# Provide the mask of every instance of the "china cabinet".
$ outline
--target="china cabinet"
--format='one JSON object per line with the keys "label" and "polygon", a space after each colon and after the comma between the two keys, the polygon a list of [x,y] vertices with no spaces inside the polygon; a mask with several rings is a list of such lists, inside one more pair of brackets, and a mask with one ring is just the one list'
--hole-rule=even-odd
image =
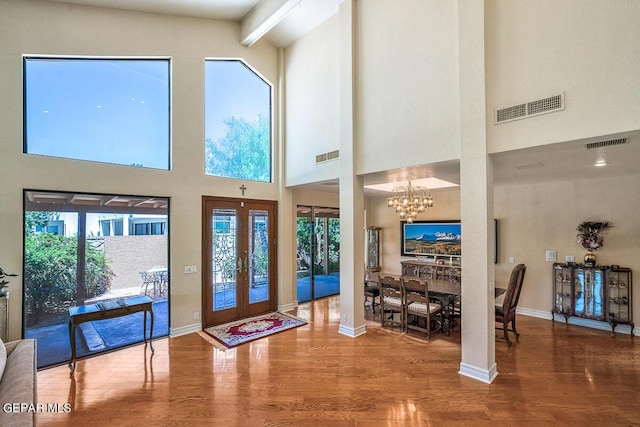
{"label": "china cabinet", "polygon": [[366,272],[378,272],[381,270],[380,263],[380,248],[381,228],[375,227],[369,227],[366,229],[365,244],[366,244],[365,251],[365,268]]}
{"label": "china cabinet", "polygon": [[632,271],[628,268],[624,268],[617,266],[607,266],[587,267],[583,265],[574,265],[555,263],[553,267],[553,281],[554,297],[552,315],[553,320],[555,314],[564,315],[566,324],[571,316],[600,321],[607,321],[614,332],[618,324],[630,324],[632,335],[634,327],[632,312]]}

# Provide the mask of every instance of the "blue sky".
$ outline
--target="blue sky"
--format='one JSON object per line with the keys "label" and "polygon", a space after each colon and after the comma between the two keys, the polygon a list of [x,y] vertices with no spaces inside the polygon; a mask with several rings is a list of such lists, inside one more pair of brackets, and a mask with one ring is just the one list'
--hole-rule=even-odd
{"label": "blue sky", "polygon": [[100,161],[121,164],[141,164],[146,167],[168,169],[169,131],[169,60],[96,60],[88,59],[60,60],[48,58],[44,59],[27,59],[25,68],[26,84],[26,139],[29,153]]}
{"label": "blue sky", "polygon": [[269,117],[271,101],[271,87],[240,60],[207,60],[205,64],[205,139],[217,140],[225,134],[224,120],[230,116],[241,117],[249,121],[255,121],[260,114]]}
{"label": "blue sky", "polygon": [[[168,169],[170,144],[170,59],[84,59],[26,58],[25,65],[26,144],[28,153],[129,165],[136,164],[151,168]],[[205,138],[218,139],[225,134],[224,120],[230,116],[240,117],[254,122],[260,114],[270,117],[271,87],[240,60],[208,60],[204,62],[205,77]]]}

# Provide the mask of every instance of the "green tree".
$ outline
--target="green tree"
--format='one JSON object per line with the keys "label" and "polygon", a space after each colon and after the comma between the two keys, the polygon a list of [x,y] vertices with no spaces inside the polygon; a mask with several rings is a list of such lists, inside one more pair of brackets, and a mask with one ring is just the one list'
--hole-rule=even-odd
{"label": "green tree", "polygon": [[243,118],[229,117],[225,120],[226,131],[225,135],[216,141],[205,139],[205,172],[210,175],[266,182],[270,182],[271,176],[271,141],[270,120],[266,117],[260,115],[258,119],[252,122]]}
{"label": "green tree", "polygon": [[27,236],[32,235],[35,231],[37,227],[46,227],[50,221],[59,213],[54,212],[40,211],[26,211],[25,214],[25,233]]}
{"label": "green tree", "polygon": [[[53,315],[62,313],[75,301],[77,286],[77,268],[78,246],[76,237],[67,237],[53,233],[35,233],[27,231],[25,238],[25,256],[24,260],[25,270],[24,280],[25,284],[25,302],[28,315],[28,323],[32,325]],[[85,255],[85,280],[86,296],[90,298],[106,292],[110,287],[114,274],[103,251],[87,243]],[[27,212],[25,219],[29,216],[31,221],[42,217],[33,212]]]}

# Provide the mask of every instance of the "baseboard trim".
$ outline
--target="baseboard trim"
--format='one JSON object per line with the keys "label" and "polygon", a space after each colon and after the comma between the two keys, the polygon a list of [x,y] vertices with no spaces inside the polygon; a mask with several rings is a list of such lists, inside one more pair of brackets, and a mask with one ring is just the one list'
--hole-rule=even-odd
{"label": "baseboard trim", "polygon": [[298,302],[299,301],[295,300],[294,301],[288,304],[278,305],[278,312],[285,313],[292,310],[296,309],[298,306]]}
{"label": "baseboard trim", "polygon": [[[568,320],[568,324],[611,332],[611,327],[609,323],[605,321],[600,321],[571,316]],[[551,311],[543,311],[524,308],[517,308],[517,314],[549,320],[554,320],[563,324],[565,324],[565,317],[556,313],[552,316]],[[615,333],[631,335],[631,326],[626,324],[616,326]],[[640,333],[637,328],[634,328],[633,335],[638,337]]]}
{"label": "baseboard trim", "polygon": [[355,338],[362,335],[366,333],[366,329],[365,325],[355,328],[351,328],[345,325],[341,324],[339,327],[338,332],[341,334],[348,336],[352,338]]}
{"label": "baseboard trim", "polygon": [[199,323],[195,323],[195,324],[188,325],[183,327],[175,328],[170,328],[170,331],[169,336],[172,338],[192,333],[201,331],[203,326]]}
{"label": "baseboard trim", "polygon": [[487,370],[463,363],[461,363],[460,366],[459,374],[485,383],[490,384],[494,381],[498,374],[497,369],[497,364],[495,363]]}

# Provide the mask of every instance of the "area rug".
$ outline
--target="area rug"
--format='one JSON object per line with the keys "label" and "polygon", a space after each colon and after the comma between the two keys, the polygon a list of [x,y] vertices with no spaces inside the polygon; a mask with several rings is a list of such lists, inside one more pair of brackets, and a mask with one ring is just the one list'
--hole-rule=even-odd
{"label": "area rug", "polygon": [[240,320],[221,325],[205,328],[203,332],[221,343],[227,348],[231,348],[247,342],[266,337],[279,332],[305,325],[306,321],[297,317],[277,312],[267,314]]}

